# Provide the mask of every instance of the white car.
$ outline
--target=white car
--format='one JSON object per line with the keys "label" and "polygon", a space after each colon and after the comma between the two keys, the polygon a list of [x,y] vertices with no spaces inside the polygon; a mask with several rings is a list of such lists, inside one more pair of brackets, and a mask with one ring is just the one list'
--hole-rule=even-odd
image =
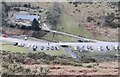
{"label": "white car", "polygon": [[98,47],[97,50],[100,51],[104,51],[104,49],[101,45],[101,47]]}
{"label": "white car", "polygon": [[18,43],[19,48],[22,44],[20,43]]}
{"label": "white car", "polygon": [[29,48],[31,46],[29,44],[25,47]]}
{"label": "white car", "polygon": [[117,45],[115,45],[114,48],[116,51],[118,49]]}
{"label": "white car", "polygon": [[29,38],[27,37],[23,38],[26,40]]}
{"label": "white car", "polygon": [[49,50],[51,48],[47,47],[46,50]]}
{"label": "white car", "polygon": [[21,47],[24,47],[26,45],[23,43],[22,42]]}

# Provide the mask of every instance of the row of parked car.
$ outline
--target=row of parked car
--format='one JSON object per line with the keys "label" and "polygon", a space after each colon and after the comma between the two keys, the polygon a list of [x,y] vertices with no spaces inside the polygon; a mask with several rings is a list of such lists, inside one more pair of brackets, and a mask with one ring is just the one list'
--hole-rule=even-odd
{"label": "row of parked car", "polygon": [[23,43],[21,43],[15,42],[14,45],[15,46],[23,47],[32,48],[33,52],[34,51],[38,50],[36,49],[41,50],[57,50],[57,51],[61,49],[57,46],[38,46],[33,44],[31,45],[26,45]]}
{"label": "row of parked car", "polygon": [[[98,52],[99,51],[104,51],[115,50],[119,50],[120,52],[120,47],[116,45],[112,47],[111,46],[107,46],[103,47],[104,46],[99,46],[96,48]],[[95,50],[93,46],[77,46],[77,48],[76,49],[80,51],[84,51]]]}

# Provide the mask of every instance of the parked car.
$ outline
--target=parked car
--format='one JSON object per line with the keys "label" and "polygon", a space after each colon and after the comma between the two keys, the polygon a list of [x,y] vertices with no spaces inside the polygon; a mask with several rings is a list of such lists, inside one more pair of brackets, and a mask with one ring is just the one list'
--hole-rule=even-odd
{"label": "parked car", "polygon": [[42,45],[41,50],[44,50],[44,46],[43,47]]}
{"label": "parked car", "polygon": [[54,46],[53,47],[52,45],[51,50],[54,50]]}
{"label": "parked car", "polygon": [[28,37],[23,38],[26,40],[28,40]]}
{"label": "parked car", "polygon": [[18,42],[16,42],[15,41],[14,46],[17,46],[18,44]]}
{"label": "parked car", "polygon": [[51,48],[47,47],[46,50],[49,50]]}

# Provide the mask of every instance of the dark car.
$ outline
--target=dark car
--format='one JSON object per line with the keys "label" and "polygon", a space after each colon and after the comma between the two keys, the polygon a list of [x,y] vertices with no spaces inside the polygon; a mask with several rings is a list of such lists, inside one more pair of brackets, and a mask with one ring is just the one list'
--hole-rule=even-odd
{"label": "dark car", "polygon": [[47,51],[48,50],[51,48],[47,47]]}
{"label": "dark car", "polygon": [[44,50],[44,46],[43,47],[42,45],[41,50]]}
{"label": "dark car", "polygon": [[18,42],[16,42],[15,41],[14,46],[17,46],[18,44]]}

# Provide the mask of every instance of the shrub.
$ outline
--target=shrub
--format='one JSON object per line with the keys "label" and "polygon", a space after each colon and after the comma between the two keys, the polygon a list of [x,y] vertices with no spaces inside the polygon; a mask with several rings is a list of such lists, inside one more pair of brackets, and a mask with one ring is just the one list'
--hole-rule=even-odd
{"label": "shrub", "polygon": [[49,68],[41,67],[40,68],[40,74],[44,76],[48,74],[49,72]]}
{"label": "shrub", "polygon": [[93,58],[87,58],[83,59],[84,64],[85,63],[96,62],[97,62],[97,60]]}
{"label": "shrub", "polygon": [[88,68],[92,68],[94,66],[90,65],[85,66]]}
{"label": "shrub", "polygon": [[94,20],[94,18],[92,17],[87,17],[87,22],[90,22]]}
{"label": "shrub", "polygon": [[3,50],[2,50],[1,54],[3,55],[7,55],[9,53],[7,52]]}
{"label": "shrub", "polygon": [[20,8],[14,8],[14,10],[19,12],[20,10]]}

